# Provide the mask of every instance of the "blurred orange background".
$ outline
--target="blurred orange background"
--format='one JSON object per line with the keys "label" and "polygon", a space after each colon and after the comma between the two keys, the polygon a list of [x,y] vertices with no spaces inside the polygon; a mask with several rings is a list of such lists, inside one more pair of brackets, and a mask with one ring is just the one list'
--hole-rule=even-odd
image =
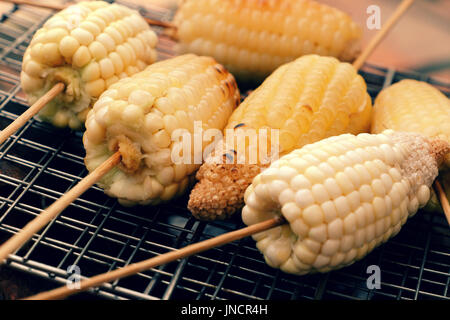
{"label": "blurred orange background", "polygon": [[[427,73],[446,82],[450,81],[450,0],[416,0],[410,8],[370,57],[367,62],[386,67],[407,70],[416,70]],[[364,45],[372,38],[377,30],[368,30],[366,23],[368,16],[366,12],[368,5],[378,5],[381,10],[381,16],[382,24],[386,21],[400,3],[400,0],[320,0],[319,2],[326,3],[349,13],[355,21],[364,27]],[[441,66],[439,70],[433,69]]]}

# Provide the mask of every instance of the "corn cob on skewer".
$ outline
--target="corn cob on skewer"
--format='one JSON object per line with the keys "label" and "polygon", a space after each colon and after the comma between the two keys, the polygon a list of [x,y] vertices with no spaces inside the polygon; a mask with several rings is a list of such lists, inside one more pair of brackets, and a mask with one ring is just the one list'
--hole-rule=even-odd
{"label": "corn cob on skewer", "polygon": [[[387,129],[402,131],[421,133],[431,138],[436,137],[450,142],[450,99],[436,88],[425,82],[409,79],[405,79],[381,91],[375,100],[371,128],[371,133],[379,133]],[[446,166],[450,165],[450,154],[446,159]]]}
{"label": "corn cob on skewer", "polygon": [[[233,132],[245,134],[246,130],[259,130],[265,128],[279,131],[279,149],[280,155],[327,137],[344,133],[360,133],[369,131],[372,105],[363,79],[350,64],[339,62],[336,58],[308,55],[300,58],[279,68],[232,113],[227,125],[227,129],[237,129]],[[260,159],[255,163],[240,164],[234,159],[229,164],[221,164],[224,153],[229,159],[237,149],[236,145],[219,145],[219,152],[207,158],[197,174],[198,182],[190,196],[188,207],[196,217],[204,219],[224,219],[243,206],[243,197],[245,190],[255,176],[267,165]],[[227,132],[225,132],[225,141],[227,141]],[[244,145],[249,148],[248,143]]]}
{"label": "corn cob on skewer", "polygon": [[[432,138],[436,137],[446,141],[450,142],[450,100],[441,92],[436,88],[425,82],[410,79],[406,79],[394,84],[380,92],[375,101],[371,131],[374,133],[379,133],[386,129],[392,129],[398,131],[404,131],[420,133]],[[439,199],[432,188],[430,200],[424,209],[431,212],[442,211]],[[447,155],[445,162],[446,170],[439,175],[445,187],[450,176],[448,170],[450,163],[450,155]]]}
{"label": "corn cob on skewer", "polygon": [[231,72],[240,78],[260,76],[266,76],[279,66],[307,54],[314,54],[337,57],[341,61],[352,61],[359,54],[362,31],[358,25],[352,21],[351,17],[337,9],[309,0],[280,0],[276,1],[264,0],[186,0],[180,6],[174,19],[174,23],[177,28],[176,36],[179,40],[178,51],[213,56]]}
{"label": "corn cob on skewer", "polygon": [[57,82],[63,82],[66,87],[65,91],[52,100],[39,114],[42,119],[50,122],[59,127],[82,128],[88,111],[103,91],[121,78],[127,77],[141,71],[149,64],[156,60],[156,49],[157,37],[144,20],[137,12],[124,6],[98,1],[81,2],[57,13],[44,24],[34,35],[29,46],[25,52],[22,66],[21,79],[21,85],[31,104],[44,94]]}
{"label": "corn cob on skewer", "polygon": [[441,140],[431,140],[419,134],[402,132],[387,131],[378,135],[362,134],[356,136],[349,134],[333,137],[305,146],[281,158],[255,178],[245,194],[245,206],[242,212],[243,220],[248,226],[280,214],[284,216],[289,224],[254,235],[258,249],[263,253],[268,264],[289,273],[302,274],[313,272],[325,272],[348,265],[363,257],[374,248],[398,233],[402,225],[429,199],[431,186],[438,173],[439,164],[450,150],[448,142]]}
{"label": "corn cob on skewer", "polygon": [[[122,156],[121,165],[109,172],[99,183],[109,196],[117,197],[123,205],[142,204],[155,204],[172,198],[183,193],[193,178],[192,173],[198,168],[199,164],[174,163],[172,156],[180,149],[181,141],[172,141],[176,129],[183,129],[193,137],[194,121],[202,121],[202,128],[206,130],[212,128],[222,130],[229,116],[240,101],[240,96],[233,76],[212,58],[188,54],[153,64],[132,77],[120,80],[103,93],[89,114],[86,124],[86,131],[83,138],[86,154],[85,162],[88,169],[92,171],[114,152],[119,151]],[[193,155],[194,149],[190,148],[189,152]]]}

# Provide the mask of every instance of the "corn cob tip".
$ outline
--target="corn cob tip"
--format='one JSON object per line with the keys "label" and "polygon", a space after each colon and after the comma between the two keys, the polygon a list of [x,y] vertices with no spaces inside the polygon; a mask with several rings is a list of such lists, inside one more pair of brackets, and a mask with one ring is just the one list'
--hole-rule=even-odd
{"label": "corn cob tip", "polygon": [[252,164],[203,163],[196,175],[198,182],[195,186],[190,195],[188,204],[188,208],[197,219],[204,220],[223,220],[229,217],[242,208],[244,204],[244,194],[246,189],[251,183],[254,177],[261,172],[262,165]]}
{"label": "corn cob tip", "polygon": [[[438,165],[442,170],[439,174],[439,179],[448,198],[449,196],[450,189],[448,186],[448,181],[450,181],[450,173],[448,170],[449,157],[450,149],[450,144],[446,141],[441,139],[435,138],[430,141],[431,152],[436,160]],[[444,214],[439,198],[432,187],[430,190],[431,195],[429,200],[423,209],[424,211],[432,213],[439,213]]]}
{"label": "corn cob tip", "polygon": [[[437,138],[431,139],[419,133],[407,132],[399,132],[391,130],[385,130],[382,134],[389,136],[396,145],[404,146],[409,152],[400,164],[400,168],[401,174],[411,180],[417,185],[425,185],[430,187],[438,174],[438,169],[446,154],[448,154],[450,145],[445,141]],[[412,191],[417,191],[414,187]]]}
{"label": "corn cob tip", "polygon": [[430,142],[431,148],[431,152],[436,160],[438,164],[438,166],[441,166],[448,155],[449,155],[450,151],[450,143],[444,140],[437,138],[436,139],[432,139]]}

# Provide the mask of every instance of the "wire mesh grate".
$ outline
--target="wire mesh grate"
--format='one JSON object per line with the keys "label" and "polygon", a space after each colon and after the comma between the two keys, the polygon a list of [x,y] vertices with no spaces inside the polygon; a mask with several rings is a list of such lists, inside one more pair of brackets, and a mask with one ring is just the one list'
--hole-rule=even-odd
{"label": "wire mesh grate", "polygon": [[[420,212],[408,222],[397,236],[384,245],[376,249],[364,259],[346,268],[326,274],[318,274],[300,277],[286,274],[267,266],[250,237],[206,252],[122,279],[93,290],[99,296],[116,299],[199,299],[269,299],[276,300],[299,299],[400,299],[404,300],[423,299],[450,299],[450,234],[446,220],[442,215]],[[68,276],[67,268],[75,264],[79,266],[83,276],[89,277],[137,262],[244,226],[237,215],[228,221],[206,223],[195,220],[186,209],[187,196],[172,203],[153,207],[124,208],[96,187],[92,187],[8,260],[11,267],[60,283],[65,282]],[[0,147],[0,244],[9,238],[87,174],[83,161],[84,151],[81,141],[82,133],[56,129],[33,118]],[[4,128],[27,108],[25,98],[20,88],[19,77],[22,56],[32,35],[53,12],[49,10],[21,6],[4,13],[0,25],[0,128]],[[405,78],[412,78],[428,81],[450,96],[450,84],[442,83],[419,74],[399,72],[367,65],[361,73],[368,84],[369,92],[373,98],[385,86]],[[381,289],[367,289],[367,267],[376,264],[381,268]],[[142,13],[154,19],[170,20],[171,11],[151,9]],[[160,58],[171,57],[171,41],[162,36],[159,46]]]}

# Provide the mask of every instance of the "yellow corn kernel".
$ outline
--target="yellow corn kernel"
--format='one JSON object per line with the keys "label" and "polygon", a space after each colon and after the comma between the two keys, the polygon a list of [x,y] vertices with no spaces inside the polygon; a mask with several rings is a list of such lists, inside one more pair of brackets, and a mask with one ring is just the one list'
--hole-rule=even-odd
{"label": "yellow corn kernel", "polygon": [[101,43],[97,41],[93,41],[89,46],[89,50],[93,57],[98,61],[102,59],[107,56],[107,51],[105,47]]}
{"label": "yellow corn kernel", "polygon": [[80,28],[77,28],[71,31],[71,36],[73,37],[82,45],[88,46],[94,39],[94,36],[88,31],[84,29]]}
{"label": "yellow corn kernel", "polygon": [[73,61],[72,63],[73,67],[80,68],[84,66],[90,61],[91,61],[92,57],[87,47],[85,46],[80,46],[75,53],[73,57]]}
{"label": "yellow corn kernel", "polygon": [[98,63],[96,62],[91,62],[83,69],[82,74],[82,80],[87,82],[95,80],[99,78],[100,78],[101,74],[100,73],[100,68]]}
{"label": "yellow corn kernel", "polygon": [[59,43],[59,50],[64,57],[72,57],[80,46],[80,44],[74,37],[70,36],[65,36]]}

